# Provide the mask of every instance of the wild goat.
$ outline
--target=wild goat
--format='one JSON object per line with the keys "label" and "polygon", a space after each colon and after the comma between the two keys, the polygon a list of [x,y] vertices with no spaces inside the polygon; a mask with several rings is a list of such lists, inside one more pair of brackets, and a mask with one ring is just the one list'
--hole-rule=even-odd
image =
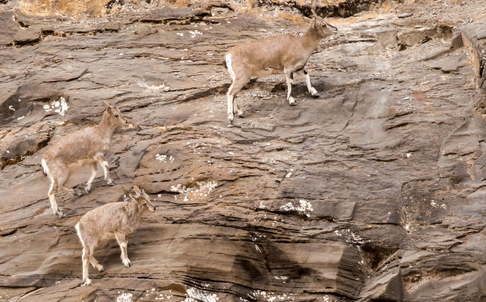
{"label": "wild goat", "polygon": [[64,186],[69,176],[72,169],[87,165],[91,166],[91,175],[84,190],[89,193],[93,181],[97,173],[97,163],[100,163],[104,171],[104,178],[109,185],[114,183],[112,179],[109,175],[108,163],[104,155],[109,151],[114,130],[118,127],[128,125],[127,120],[122,116],[118,107],[109,105],[107,102],[103,102],[105,109],[102,120],[99,125],[82,129],[67,135],[48,147],[42,159],[43,174],[49,177],[51,184],[48,194],[53,212],[61,217],[65,216],[58,208],[55,196],[59,189],[69,193],[74,193],[74,190]]}
{"label": "wild goat", "polygon": [[123,263],[126,267],[130,267],[131,263],[127,255],[127,243],[126,236],[134,232],[137,228],[140,222],[143,213],[147,210],[153,212],[155,208],[147,194],[136,186],[134,186],[135,195],[128,194],[132,202],[118,202],[106,204],[90,211],[83,215],[75,227],[79,238],[83,247],[82,257],[83,267],[83,278],[85,286],[91,284],[89,277],[89,263],[100,271],[104,270],[103,266],[94,258],[93,253],[95,248],[102,243],[112,239],[116,239],[121,249],[121,258]]}
{"label": "wild goat", "polygon": [[318,96],[318,92],[311,84],[309,75],[304,68],[310,56],[317,47],[321,39],[330,35],[336,32],[337,28],[327,23],[313,12],[314,16],[312,20],[309,29],[302,36],[284,35],[275,36],[242,43],[237,45],[228,52],[225,57],[225,64],[231,77],[233,82],[227,93],[228,103],[228,119],[232,125],[235,113],[241,116],[243,113],[234,99],[236,95],[249,80],[252,76],[259,77],[264,77],[269,75],[283,72],[286,77],[286,81],[288,89],[287,95],[287,99],[290,105],[298,105],[291,95],[291,86],[294,73],[304,77],[308,90],[312,96]]}

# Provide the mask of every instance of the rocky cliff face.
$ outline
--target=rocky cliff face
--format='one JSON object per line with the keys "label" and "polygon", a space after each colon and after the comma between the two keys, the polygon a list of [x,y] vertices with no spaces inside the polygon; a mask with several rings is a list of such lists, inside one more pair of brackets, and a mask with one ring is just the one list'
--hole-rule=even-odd
{"label": "rocky cliff face", "polygon": [[[322,95],[311,99],[303,81],[293,86],[297,107],[288,107],[283,74],[253,81],[237,96],[245,115],[227,128],[226,93],[231,81],[221,62],[227,49],[240,41],[284,33],[300,33],[307,28],[307,20],[299,15],[311,10],[306,1],[287,3],[271,1],[212,3],[175,8],[182,3],[121,5],[117,11],[95,17],[40,16],[22,11],[23,2],[4,1],[0,15],[0,260],[0,301],[482,301],[486,298],[485,269],[486,205],[485,100],[482,93],[485,8],[480,1],[388,2],[371,5],[365,1],[319,1],[320,14],[335,16],[327,21],[339,27],[339,34],[322,42],[308,64],[313,83]],[[108,187],[99,174],[89,195],[58,194],[58,204],[68,217],[60,219],[52,214],[47,196],[49,181],[42,175],[40,163],[46,145],[66,134],[100,121],[104,101],[117,105],[134,126],[116,131],[109,161],[116,185]],[[95,254],[106,270],[100,273],[90,267],[92,286],[81,286],[81,247],[73,227],[85,212],[109,202],[121,201],[135,183],[149,193],[158,210],[143,217],[140,228],[128,239],[128,253],[133,266],[127,269],[121,262],[119,246],[113,241],[98,248]],[[72,174],[69,185],[81,190],[90,173],[88,168]],[[354,7],[349,18],[330,13],[337,5]]]}

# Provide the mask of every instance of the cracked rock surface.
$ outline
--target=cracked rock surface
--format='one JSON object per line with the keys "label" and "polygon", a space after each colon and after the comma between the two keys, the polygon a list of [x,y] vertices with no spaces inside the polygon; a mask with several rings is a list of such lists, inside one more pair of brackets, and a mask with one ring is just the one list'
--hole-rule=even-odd
{"label": "cracked rock surface", "polygon": [[[308,20],[291,11],[296,18],[286,19],[275,9],[263,14],[237,11],[230,5],[218,3],[180,8],[158,6],[144,9],[124,9],[97,17],[78,19],[29,15],[16,9],[16,1],[4,1],[0,16],[0,301],[418,301],[483,301],[486,297],[486,202],[486,126],[482,52],[486,27],[485,9],[480,1],[450,1],[419,1],[387,2],[348,18],[333,17],[327,20],[339,28],[338,34],[322,41],[306,66],[320,98],[311,98],[303,81],[297,79],[293,92],[299,106],[288,106],[283,74],[251,81],[236,97],[245,114],[229,129],[226,111],[226,93],[231,81],[222,63],[225,51],[240,41],[285,33],[299,34],[307,29]],[[47,193],[50,181],[42,175],[40,162],[46,146],[64,135],[101,121],[104,101],[117,105],[133,127],[116,130],[108,159],[115,186],[106,185],[100,168],[90,193],[80,196],[58,193],[58,206],[68,215],[61,219],[52,214]],[[91,286],[82,286],[81,247],[74,226],[85,212],[109,202],[123,201],[134,184],[144,188],[158,210],[144,216],[138,230],[128,238],[128,254],[133,267],[123,266],[116,240],[98,247],[94,254],[106,270],[100,273],[90,267]],[[91,171],[87,168],[72,173],[68,186],[83,189]]]}

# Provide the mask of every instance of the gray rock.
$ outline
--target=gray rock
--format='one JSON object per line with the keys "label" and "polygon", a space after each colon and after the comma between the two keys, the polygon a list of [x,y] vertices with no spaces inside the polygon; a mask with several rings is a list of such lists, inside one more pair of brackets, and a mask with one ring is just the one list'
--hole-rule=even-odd
{"label": "gray rock", "polygon": [[439,69],[445,73],[456,71],[461,67],[465,66],[466,64],[465,59],[466,59],[465,55],[460,55],[448,56],[440,59],[433,62],[427,63],[427,67],[428,66],[433,69]]}
{"label": "gray rock", "polygon": [[10,12],[6,11],[0,13],[0,46],[9,45],[13,44],[13,38],[19,29],[19,25],[15,23],[14,18],[14,14]]}

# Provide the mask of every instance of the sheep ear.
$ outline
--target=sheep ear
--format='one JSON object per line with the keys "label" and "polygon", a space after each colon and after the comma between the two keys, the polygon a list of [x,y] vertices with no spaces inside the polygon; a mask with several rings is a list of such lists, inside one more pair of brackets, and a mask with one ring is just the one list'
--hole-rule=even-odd
{"label": "sheep ear", "polygon": [[337,27],[330,24],[323,20],[324,23],[327,27],[332,28],[337,30]]}
{"label": "sheep ear", "polygon": [[313,18],[316,18],[317,20],[318,16],[315,11],[314,9],[311,9],[312,14]]}
{"label": "sheep ear", "polygon": [[137,200],[133,195],[129,193],[128,195],[132,202]]}
{"label": "sheep ear", "polygon": [[105,101],[103,101],[103,104],[106,109],[110,108],[111,107],[110,104]]}
{"label": "sheep ear", "polygon": [[138,186],[135,185],[133,189],[135,192],[137,196],[137,197],[141,195],[141,192]]}
{"label": "sheep ear", "polygon": [[311,26],[310,24],[311,28],[316,27],[317,23],[317,18],[315,17],[313,17],[311,21]]}
{"label": "sheep ear", "polygon": [[106,112],[110,113],[108,114],[113,114],[113,108],[111,106],[107,106],[109,107],[106,107]]}

